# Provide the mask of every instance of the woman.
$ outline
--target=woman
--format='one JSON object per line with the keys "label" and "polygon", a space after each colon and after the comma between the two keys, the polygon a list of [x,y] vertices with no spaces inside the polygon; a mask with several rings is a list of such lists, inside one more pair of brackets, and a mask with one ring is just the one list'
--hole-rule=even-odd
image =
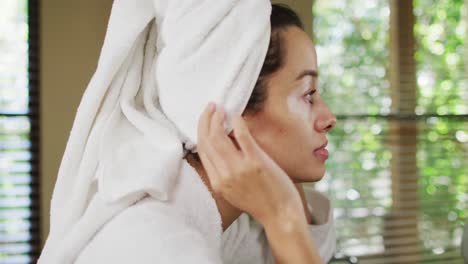
{"label": "woman", "polygon": [[[129,179],[121,177],[120,170],[127,170],[132,160],[120,149],[111,148],[101,157],[109,163],[92,163],[79,170],[83,176],[88,170],[94,172],[94,164],[98,167],[93,184],[84,190],[80,188],[87,181],[81,181],[75,189],[87,191],[88,195],[79,192],[67,203],[56,200],[52,214],[74,206],[85,197],[86,202],[68,215],[57,213],[51,224],[51,233],[40,261],[46,263],[274,263],[321,263],[330,259],[334,249],[334,234],[330,207],[327,199],[315,192],[305,193],[300,183],[318,181],[324,174],[324,163],[328,156],[326,134],[335,124],[336,120],[319,95],[317,84],[317,64],[314,46],[302,29],[302,24],[293,10],[273,4],[270,17],[271,29],[270,41],[259,76],[242,116],[233,116],[234,130],[227,135],[224,127],[228,117],[221,106],[210,104],[199,118],[197,153],[188,153],[181,165],[180,174],[167,197],[139,183],[154,185],[151,179],[138,182],[140,172],[128,171],[136,176]],[[158,10],[173,10],[155,19],[161,25],[177,24],[181,17],[191,13],[163,1],[154,1],[165,5],[157,6]],[[129,131],[142,123],[128,121],[135,113],[128,110],[127,100],[120,100],[112,114],[119,113],[121,103],[125,119],[112,116],[121,130]],[[144,147],[145,141],[134,141],[144,146],[136,146],[129,138],[118,136],[114,142],[131,148]],[[135,152],[138,167],[150,172],[153,164],[141,162],[147,158]],[[124,73],[134,74],[127,78],[120,78],[124,86],[132,76],[140,83],[140,70],[132,71],[122,67]],[[171,36],[178,41],[178,36],[169,34],[162,25],[160,29],[163,49]],[[263,7],[268,1],[261,0],[236,1],[242,4],[246,11],[251,3]],[[137,97],[142,93],[124,92],[119,93],[108,92],[110,97]],[[134,60],[139,65],[152,60],[151,51]],[[217,1],[210,6],[220,5],[220,10],[224,12],[234,4]],[[57,186],[53,196],[62,197],[73,196]],[[83,151],[93,154],[96,140],[89,138],[86,143],[91,148]],[[100,115],[93,127],[101,127],[99,122],[104,120],[106,125],[113,123]],[[138,38],[150,41],[155,35],[142,35]],[[227,14],[240,18],[241,12],[232,11]],[[114,109],[112,103],[104,103],[102,108]],[[160,62],[166,59],[163,52],[157,58]],[[145,6],[139,6],[137,12],[145,13]],[[65,180],[59,178],[57,185],[64,185]],[[197,6],[187,4],[188,11]],[[133,7],[132,1],[127,1],[129,9]],[[170,115],[171,111],[166,107],[164,112]],[[215,37],[209,36],[209,41],[216,41]],[[169,115],[169,122],[177,119]],[[209,34],[216,31],[208,27]],[[163,85],[165,81],[160,79],[158,84]],[[140,46],[150,47],[138,41]],[[168,72],[177,70],[164,68]],[[127,87],[136,88],[133,83]],[[123,65],[133,64],[133,60]],[[190,16],[199,20],[204,18]],[[119,12],[127,11],[123,7]],[[223,22],[215,25],[227,25]],[[149,86],[144,83],[138,86]]]}
{"label": "woman", "polygon": [[[307,206],[301,182],[315,182],[323,177],[325,170],[324,163],[328,157],[326,133],[335,126],[336,119],[319,95],[317,80],[317,61],[315,49],[309,38],[303,30],[302,23],[293,11],[283,6],[273,5],[271,20],[272,26],[272,36],[267,56],[260,75],[242,118],[236,118],[234,131],[228,136],[223,132],[223,108],[210,105],[200,119],[198,147],[200,154],[188,154],[187,159],[196,170],[214,196],[221,214],[224,231],[242,213],[241,208],[250,214],[264,226],[268,226],[269,221],[278,221],[279,225],[292,221],[289,217],[300,216],[304,213],[309,224],[315,223]],[[275,211],[271,214],[265,206],[271,203],[278,204],[279,213]],[[295,195],[291,184],[283,178],[286,174],[290,177],[301,197]],[[303,205],[302,212],[297,212],[298,208],[290,208],[300,203],[300,197]],[[283,240],[279,247],[290,245]],[[291,210],[290,215],[282,210]]]}

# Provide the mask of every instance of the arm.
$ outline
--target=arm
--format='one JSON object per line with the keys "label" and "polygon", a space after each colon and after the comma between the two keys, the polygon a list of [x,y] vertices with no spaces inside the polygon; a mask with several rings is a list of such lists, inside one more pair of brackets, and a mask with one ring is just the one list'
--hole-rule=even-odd
{"label": "arm", "polygon": [[[267,239],[264,227],[256,220],[247,214],[243,214],[223,233],[223,255],[225,262],[234,264],[241,263],[261,263],[270,264],[275,263],[272,254],[272,250]],[[312,222],[307,225],[307,232],[309,236],[316,244],[321,257],[324,262],[328,262],[333,256],[336,244],[335,229],[333,220],[332,209],[329,199],[322,194],[310,188],[303,188],[301,183],[296,185],[301,197],[303,207],[306,214],[308,213]]]}
{"label": "arm", "polygon": [[336,247],[336,238],[333,211],[330,200],[323,194],[309,187],[304,187],[301,183],[296,186],[300,194],[304,210],[306,215],[310,215],[307,218],[309,223],[308,230],[310,236],[317,244],[320,254],[325,261],[329,261],[334,255]]}
{"label": "arm", "polygon": [[287,263],[293,263],[297,264],[304,263],[323,263],[316,246],[309,236],[307,225],[304,215],[301,210],[301,213],[286,214],[285,218],[279,217],[264,225],[265,231],[268,238],[271,249],[276,261],[278,264]]}
{"label": "arm", "polygon": [[[301,234],[304,234],[314,241],[314,248],[317,248],[322,260],[326,262],[332,258],[336,247],[336,240],[332,209],[330,201],[327,197],[311,188],[304,188],[302,184],[298,183],[295,186],[301,198],[302,204],[302,209],[304,213],[304,220],[307,224],[306,231],[302,230]],[[280,245],[294,245],[282,240]],[[268,235],[267,227],[264,228]],[[274,245],[271,245],[273,251]],[[294,241],[299,243],[299,241]]]}

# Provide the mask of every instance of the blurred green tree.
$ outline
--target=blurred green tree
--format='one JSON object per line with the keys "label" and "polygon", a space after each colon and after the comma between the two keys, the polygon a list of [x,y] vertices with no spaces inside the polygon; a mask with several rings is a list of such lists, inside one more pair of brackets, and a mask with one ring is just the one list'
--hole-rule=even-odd
{"label": "blurred green tree", "polygon": [[[391,102],[389,82],[389,2],[385,0],[368,1],[346,0],[316,0],[314,6],[314,35],[319,60],[320,86],[324,99],[339,118],[338,125],[332,132],[330,138],[331,157],[326,177],[316,185],[318,189],[328,192],[334,203],[337,220],[338,248],[342,253],[367,255],[380,253],[384,250],[382,238],[383,219],[392,206],[390,165],[391,153],[386,145],[389,135],[388,119],[398,117],[398,113],[391,113]],[[466,74],[464,66],[465,56],[464,51],[468,20],[463,12],[464,0],[414,0],[416,50],[418,106],[412,118],[419,124],[417,161],[419,172],[419,190],[415,197],[421,205],[419,214],[420,242],[425,250],[425,259],[444,253],[445,249],[457,248],[462,224],[467,217],[468,199],[467,191],[468,183],[468,131],[467,127],[468,97]]]}

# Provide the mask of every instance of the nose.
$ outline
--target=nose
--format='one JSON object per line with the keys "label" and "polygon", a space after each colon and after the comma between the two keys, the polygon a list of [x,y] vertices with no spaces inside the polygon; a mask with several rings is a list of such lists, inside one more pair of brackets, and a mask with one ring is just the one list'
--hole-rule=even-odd
{"label": "nose", "polygon": [[335,127],[336,123],[337,122],[336,117],[325,103],[323,103],[323,109],[320,114],[317,118],[316,123],[316,130],[320,132],[324,132],[325,133],[329,131],[334,127]]}

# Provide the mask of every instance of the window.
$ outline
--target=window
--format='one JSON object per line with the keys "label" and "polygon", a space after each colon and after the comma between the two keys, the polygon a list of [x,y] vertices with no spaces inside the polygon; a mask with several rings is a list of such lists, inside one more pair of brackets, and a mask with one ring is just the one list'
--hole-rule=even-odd
{"label": "window", "polygon": [[315,187],[329,194],[334,204],[338,238],[337,245],[339,253],[358,257],[361,263],[402,263],[462,263],[459,247],[463,223],[467,220],[468,198],[468,144],[467,71],[463,68],[468,54],[464,54],[467,18],[463,1],[440,1],[430,0],[400,1],[316,0],[313,7],[315,40],[318,55],[321,87],[325,99],[338,118],[338,124],[329,137],[331,153],[326,177]]}
{"label": "window", "polygon": [[38,90],[38,2],[33,0],[1,0],[0,5],[0,263],[31,263],[35,262],[39,253],[39,202],[38,191],[39,155],[38,104],[39,97]]}

